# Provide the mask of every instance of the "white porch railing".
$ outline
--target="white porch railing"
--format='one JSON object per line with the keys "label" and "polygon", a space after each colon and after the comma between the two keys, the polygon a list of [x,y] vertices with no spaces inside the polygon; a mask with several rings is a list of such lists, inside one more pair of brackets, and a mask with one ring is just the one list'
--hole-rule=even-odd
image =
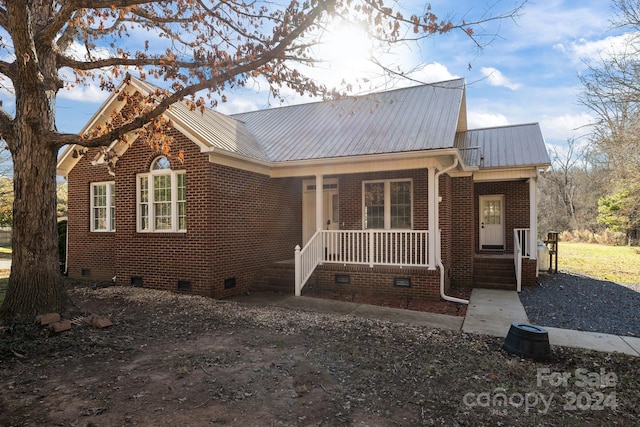
{"label": "white porch railing", "polygon": [[406,267],[428,267],[428,231],[424,230],[322,230],[317,232],[301,250],[297,245],[295,251],[295,294],[299,296],[306,282],[319,264],[326,263],[334,263],[364,265],[372,266],[377,265],[382,265]]}
{"label": "white porch railing", "polygon": [[522,272],[522,258],[530,258],[530,229],[514,229],[514,259],[516,278],[517,292],[521,292]]}

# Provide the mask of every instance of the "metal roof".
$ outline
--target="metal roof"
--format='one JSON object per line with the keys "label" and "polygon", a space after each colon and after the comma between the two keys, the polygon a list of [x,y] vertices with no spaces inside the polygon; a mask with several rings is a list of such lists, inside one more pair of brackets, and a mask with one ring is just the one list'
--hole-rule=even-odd
{"label": "metal roof", "polygon": [[536,123],[528,124],[470,130],[456,134],[455,147],[459,149],[465,165],[482,169],[533,166],[543,166],[550,165],[550,160],[539,125]]}
{"label": "metal roof", "polygon": [[[183,100],[172,105],[167,113],[173,119],[180,124],[193,135],[197,135],[200,142],[212,148],[217,148],[254,159],[265,161],[269,160],[258,142],[242,122],[207,108],[201,111],[200,109],[191,110]],[[152,84],[136,79],[132,80],[149,94],[155,92],[158,88]]]}
{"label": "metal roof", "polygon": [[[539,124],[529,124],[471,130],[466,130],[465,84],[463,79],[410,87],[343,99],[262,110],[228,116],[209,109],[192,111],[184,101],[174,104],[166,113],[181,131],[185,132],[205,150],[212,149],[233,153],[247,158],[270,163],[406,152],[458,148],[465,166],[483,169],[551,165]],[[76,163],[68,154],[75,148],[71,145],[61,156],[58,167],[67,172]],[[133,78],[131,84],[146,93],[152,93],[159,89],[155,85]],[[115,101],[111,98],[98,114]]]}
{"label": "metal roof", "polygon": [[237,114],[231,117],[242,121],[260,144],[270,160],[274,162],[341,157],[435,149],[452,148],[461,111],[464,89],[464,79],[449,81],[411,87],[344,99],[263,110]]}

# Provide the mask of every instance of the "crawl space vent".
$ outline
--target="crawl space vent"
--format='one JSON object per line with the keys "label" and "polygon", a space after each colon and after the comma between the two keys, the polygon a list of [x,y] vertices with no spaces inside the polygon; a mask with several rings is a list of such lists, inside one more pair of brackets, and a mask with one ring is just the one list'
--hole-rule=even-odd
{"label": "crawl space vent", "polygon": [[191,282],[186,280],[179,280],[177,283],[177,290],[182,291],[190,291],[191,289]]}
{"label": "crawl space vent", "polygon": [[410,278],[406,277],[395,277],[394,280],[394,286],[397,287],[411,287],[411,282]]}
{"label": "crawl space vent", "polygon": [[236,286],[236,278],[234,277],[230,278],[226,278],[224,281],[224,289],[228,289],[235,288]]}
{"label": "crawl space vent", "polygon": [[346,274],[336,274],[335,277],[335,283],[338,284],[350,284],[350,275]]}

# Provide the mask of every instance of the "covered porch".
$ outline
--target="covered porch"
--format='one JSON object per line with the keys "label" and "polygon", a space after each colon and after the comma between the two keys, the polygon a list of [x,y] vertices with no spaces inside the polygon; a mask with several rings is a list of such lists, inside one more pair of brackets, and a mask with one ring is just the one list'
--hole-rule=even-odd
{"label": "covered porch", "polygon": [[[385,270],[395,269],[396,276],[405,276],[410,271],[414,272],[422,270],[430,272],[436,297],[438,288],[448,288],[451,278],[451,265],[460,262],[451,256],[452,247],[459,252],[456,242],[469,241],[468,269],[473,269],[473,256],[474,223],[477,219],[472,203],[464,208],[452,208],[458,190],[456,186],[440,184],[440,177],[447,172],[460,175],[455,158],[447,165],[432,163],[432,167],[402,171],[375,171],[376,175],[385,179],[370,180],[371,174],[316,175],[315,179],[303,178],[303,213],[307,218],[303,233],[303,245],[296,245],[294,252],[295,278],[295,295],[301,295],[304,287],[317,269],[339,272],[341,265],[345,271],[356,271],[360,274],[374,273],[374,269]],[[367,204],[367,182],[402,181],[398,176],[411,178],[411,221],[407,229],[371,228],[368,217],[371,213]],[[534,226],[526,228],[504,228],[512,236],[502,250],[512,261],[512,269],[515,273],[517,291],[521,288],[523,264],[530,263],[531,253],[535,263],[536,241],[531,237],[535,232],[535,179],[529,179],[524,188],[533,189],[525,206],[516,207],[518,211],[528,210],[525,220]],[[462,227],[449,217],[452,209],[461,211],[468,226]],[[474,177],[467,175],[459,179],[471,181],[470,188]],[[348,201],[362,200],[354,205],[344,206]],[[467,200],[476,198],[473,193],[464,195]],[[312,207],[314,212],[304,212],[306,208]],[[386,205],[385,210],[388,217],[390,208]],[[310,225],[308,216],[314,221]],[[447,183],[452,179],[447,175]]]}
{"label": "covered porch", "polygon": [[[439,273],[435,270],[445,267],[440,263],[430,266],[428,230],[418,230],[393,231],[388,230],[319,230],[303,249],[296,245],[293,263],[295,268],[295,295],[300,296],[304,287],[318,267],[322,266],[323,270],[332,271],[336,274],[335,281],[345,280],[350,284],[349,272],[357,272],[374,273],[374,266],[377,271],[394,271],[394,286],[404,286],[396,281],[401,278],[405,286],[410,286],[412,274],[428,274],[427,270],[433,272],[438,279]],[[520,292],[523,281],[523,270],[530,268],[533,261],[535,269],[536,259],[531,257],[531,237],[530,229],[515,229],[513,234],[514,242],[514,252],[500,255],[478,254],[474,257],[474,287],[496,287],[505,286]],[[361,266],[367,268],[354,270],[353,266]],[[505,263],[507,267],[506,282],[504,274]],[[439,235],[436,244],[441,244]]]}

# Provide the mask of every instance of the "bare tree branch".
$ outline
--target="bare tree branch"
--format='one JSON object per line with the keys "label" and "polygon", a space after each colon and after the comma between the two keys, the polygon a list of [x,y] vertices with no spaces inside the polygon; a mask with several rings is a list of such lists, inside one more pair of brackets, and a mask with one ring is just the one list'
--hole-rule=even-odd
{"label": "bare tree branch", "polygon": [[48,136],[51,146],[58,147],[68,144],[75,144],[87,147],[99,147],[108,145],[129,132],[139,129],[145,124],[161,115],[173,104],[204,89],[217,88],[219,84],[232,79],[233,77],[259,69],[271,62],[281,60],[288,47],[292,43],[311,26],[325,10],[326,4],[322,3],[321,5],[308,12],[300,25],[285,37],[271,50],[270,54],[259,57],[255,60],[239,64],[225,72],[178,90],[160,101],[155,108],[137,117],[133,120],[116,128],[101,136],[89,139],[85,139],[76,134],[59,134],[51,131]]}
{"label": "bare tree branch", "polygon": [[8,24],[7,15],[7,11],[4,7],[0,7],[0,27],[4,28],[6,31]]}
{"label": "bare tree branch", "polygon": [[[9,114],[2,108],[0,108],[0,138],[6,141],[8,145],[11,140],[12,142],[15,138],[14,132],[13,123],[14,118]],[[13,147],[9,146],[10,150]]]}

